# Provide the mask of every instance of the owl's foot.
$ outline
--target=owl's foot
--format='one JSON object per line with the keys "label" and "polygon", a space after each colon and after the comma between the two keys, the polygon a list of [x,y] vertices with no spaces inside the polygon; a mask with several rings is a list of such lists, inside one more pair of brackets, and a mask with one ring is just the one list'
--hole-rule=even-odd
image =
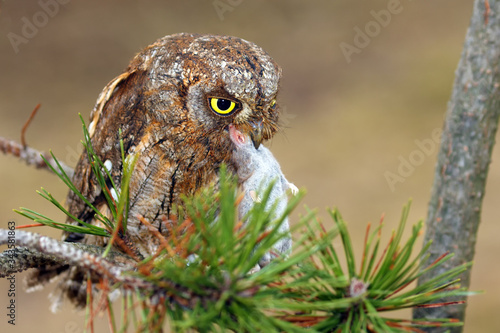
{"label": "owl's foot", "polygon": [[293,195],[297,195],[299,191],[299,190],[293,183],[289,183],[289,185],[288,183],[289,189],[292,194]]}

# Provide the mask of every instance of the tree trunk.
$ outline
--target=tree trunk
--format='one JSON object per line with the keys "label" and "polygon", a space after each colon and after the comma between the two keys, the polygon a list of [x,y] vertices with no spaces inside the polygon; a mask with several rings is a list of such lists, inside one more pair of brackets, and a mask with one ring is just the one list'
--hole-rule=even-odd
{"label": "tree trunk", "polygon": [[[424,242],[431,241],[429,264],[446,251],[455,253],[455,258],[420,278],[419,283],[426,281],[450,268],[473,260],[483,198],[485,193],[486,180],[500,112],[499,80],[500,76],[500,0],[475,0],[473,13],[458,68],[451,98],[447,108],[446,118],[443,130],[427,220],[427,229]],[[414,311],[414,318],[433,317],[465,319],[465,305],[437,308],[422,308]],[[461,276],[463,288],[470,285],[470,270]],[[451,332],[462,332],[462,328],[455,328]],[[434,329],[427,332],[439,332]]]}

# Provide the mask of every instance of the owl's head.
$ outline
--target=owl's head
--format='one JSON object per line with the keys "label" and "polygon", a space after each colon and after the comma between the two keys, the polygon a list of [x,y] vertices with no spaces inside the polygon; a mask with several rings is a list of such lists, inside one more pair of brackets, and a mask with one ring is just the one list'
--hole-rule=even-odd
{"label": "owl's head", "polygon": [[264,140],[270,139],[278,128],[278,107],[276,101],[281,73],[281,69],[263,49],[252,43],[236,37],[208,35],[178,34],[165,37],[152,44],[136,57],[130,66],[148,71],[147,91],[157,91],[160,98],[149,104],[149,110],[159,110],[158,119],[192,124],[191,129],[204,136],[214,133],[224,137],[229,137],[227,130],[230,123],[244,133],[250,135],[256,147]]}
{"label": "owl's head", "polygon": [[236,37],[193,34],[177,34],[164,37],[147,47],[132,60],[126,71],[108,84],[102,92],[92,113],[89,131],[97,150],[108,156],[117,149],[119,129],[127,140],[126,145],[134,152],[143,152],[155,145],[160,145],[168,159],[183,159],[182,155],[200,161],[208,158],[212,163],[229,162],[233,144],[229,138],[228,125],[233,125],[245,135],[249,135],[257,148],[263,140],[270,139],[278,129],[279,108],[276,102],[281,74],[281,69],[263,49],[252,43]]}

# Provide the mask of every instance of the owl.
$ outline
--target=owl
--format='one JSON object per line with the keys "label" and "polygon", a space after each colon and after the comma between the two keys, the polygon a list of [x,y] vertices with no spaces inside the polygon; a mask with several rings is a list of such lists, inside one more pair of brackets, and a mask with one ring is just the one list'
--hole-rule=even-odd
{"label": "owl", "polygon": [[[136,154],[138,159],[130,181],[129,195],[130,203],[127,226],[127,236],[138,256],[147,257],[156,252],[158,241],[139,220],[140,215],[163,233],[162,219],[169,217],[174,206],[182,204],[181,195],[190,196],[217,180],[219,167],[224,163],[231,172],[238,172],[232,157],[234,143],[229,138],[229,127],[233,126],[251,139],[257,149],[262,141],[270,139],[278,130],[279,109],[276,102],[282,70],[263,49],[252,43],[236,37],[184,33],[167,36],[156,41],[134,57],[125,71],[110,82],[102,91],[91,114],[88,129],[93,148],[108,170],[114,183],[120,184],[123,168],[120,149],[120,138],[122,138],[126,155]],[[46,267],[38,269],[27,284],[33,286],[43,283],[60,273],[68,274],[59,285],[59,290],[79,307],[86,303],[86,292],[83,272],[70,267]],[[83,195],[105,215],[111,217],[104,195],[92,173],[86,152],[83,152],[76,166],[73,181]],[[66,198],[69,212],[83,221],[98,224],[95,213],[71,191]],[[64,240],[104,246],[108,238],[72,233],[62,235]],[[66,223],[77,223],[69,218]]]}

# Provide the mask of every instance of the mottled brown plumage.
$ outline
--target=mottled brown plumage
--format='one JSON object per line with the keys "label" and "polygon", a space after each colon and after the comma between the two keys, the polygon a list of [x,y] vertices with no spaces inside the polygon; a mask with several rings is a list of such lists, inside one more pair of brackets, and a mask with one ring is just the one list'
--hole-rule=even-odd
{"label": "mottled brown plumage", "polygon": [[[268,54],[256,45],[236,37],[187,34],[177,34],[160,39],[146,48],[133,59],[125,72],[110,82],[100,95],[90,117],[89,131],[94,149],[100,158],[111,166],[111,174],[116,185],[120,183],[122,166],[119,143],[119,129],[122,133],[126,154],[139,154],[139,159],[130,182],[130,206],[127,236],[140,255],[147,256],[155,252],[157,241],[138,220],[137,215],[141,215],[161,231],[161,216],[169,216],[173,205],[180,204],[181,194],[190,195],[216,180],[221,162],[234,169],[231,163],[232,143],[229,138],[227,127],[231,124],[254,139],[256,146],[263,140],[271,138],[278,129],[278,109],[276,101],[281,70]],[[86,152],[77,163],[73,180],[78,189],[105,214],[109,214],[104,197],[92,175]],[[85,290],[81,283],[82,273],[74,271],[61,287],[74,302],[80,305],[85,302]],[[70,192],[67,201],[70,212],[83,220],[95,223],[94,214],[77,196]],[[86,235],[70,234],[64,236],[65,241],[104,245],[106,239]],[[230,102],[234,102],[234,110],[226,113],[219,106],[226,107]],[[38,277],[42,276],[46,272],[39,272]]]}

